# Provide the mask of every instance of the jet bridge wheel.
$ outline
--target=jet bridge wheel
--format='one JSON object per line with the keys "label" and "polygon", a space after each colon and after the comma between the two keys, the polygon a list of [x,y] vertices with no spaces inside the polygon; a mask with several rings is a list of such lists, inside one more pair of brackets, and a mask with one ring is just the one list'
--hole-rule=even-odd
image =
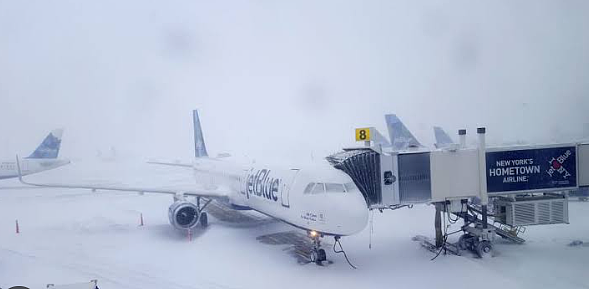
{"label": "jet bridge wheel", "polygon": [[464,234],[459,238],[457,246],[458,244],[458,246],[461,250],[474,249],[473,247],[474,237],[468,234]]}
{"label": "jet bridge wheel", "polygon": [[478,243],[475,248],[475,251],[479,257],[483,258],[490,257],[492,252],[492,246],[491,242],[485,240],[478,242]]}
{"label": "jet bridge wheel", "polygon": [[200,224],[203,228],[208,226],[208,216],[206,212],[202,212],[200,215],[200,216],[199,220]]}

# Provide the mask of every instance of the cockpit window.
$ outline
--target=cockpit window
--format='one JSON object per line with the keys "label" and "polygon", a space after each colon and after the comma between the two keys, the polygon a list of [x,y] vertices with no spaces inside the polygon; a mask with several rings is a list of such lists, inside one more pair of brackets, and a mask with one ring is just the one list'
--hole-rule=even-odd
{"label": "cockpit window", "polygon": [[332,183],[309,183],[305,189],[303,194],[312,194],[335,193],[344,193],[348,191],[353,190],[356,188],[354,184],[350,182],[351,186],[349,190],[346,185],[348,184]]}
{"label": "cockpit window", "polygon": [[358,189],[357,188],[356,185],[352,182],[351,182],[344,184],[344,186],[347,192],[353,191]]}
{"label": "cockpit window", "polygon": [[325,188],[323,183],[317,183],[313,189],[312,192],[312,194],[320,194],[325,192]]}
{"label": "cockpit window", "polygon": [[334,183],[327,183],[325,184],[326,188],[326,192],[331,193],[331,192],[338,193],[342,193],[347,192],[342,184]]}
{"label": "cockpit window", "polygon": [[309,183],[305,189],[304,192],[304,194],[308,194],[311,193],[312,190],[315,185],[315,183]]}

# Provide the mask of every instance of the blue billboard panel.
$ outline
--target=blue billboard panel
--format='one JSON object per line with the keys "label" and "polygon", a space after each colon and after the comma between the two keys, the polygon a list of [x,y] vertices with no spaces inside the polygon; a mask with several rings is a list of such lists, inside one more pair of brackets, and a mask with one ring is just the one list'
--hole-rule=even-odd
{"label": "blue billboard panel", "polygon": [[569,147],[559,147],[504,151],[490,152],[486,152],[487,184],[487,189],[489,193],[548,189],[577,187],[576,156],[576,147],[571,146]]}

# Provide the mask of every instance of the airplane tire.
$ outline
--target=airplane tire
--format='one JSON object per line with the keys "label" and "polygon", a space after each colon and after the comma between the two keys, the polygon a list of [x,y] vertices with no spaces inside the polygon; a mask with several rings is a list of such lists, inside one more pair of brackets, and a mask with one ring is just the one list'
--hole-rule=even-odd
{"label": "airplane tire", "polygon": [[317,259],[319,262],[326,261],[326,253],[324,249],[320,249],[317,251],[318,259]]}
{"label": "airplane tire", "polygon": [[199,221],[201,226],[203,227],[207,227],[208,225],[208,216],[206,212],[202,212],[200,216],[200,217]]}
{"label": "airplane tire", "polygon": [[311,252],[309,257],[311,262],[316,263],[320,262],[319,259],[318,251],[314,249]]}

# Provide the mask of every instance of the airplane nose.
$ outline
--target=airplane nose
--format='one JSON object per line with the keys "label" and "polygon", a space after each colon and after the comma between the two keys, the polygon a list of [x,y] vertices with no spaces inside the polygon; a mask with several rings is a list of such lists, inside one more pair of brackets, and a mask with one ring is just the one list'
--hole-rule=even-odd
{"label": "airplane nose", "polygon": [[348,224],[350,224],[349,228],[352,232],[349,234],[354,234],[359,232],[363,230],[366,226],[368,222],[368,209],[364,198],[360,192],[355,192],[354,200],[353,205],[349,206],[349,210],[346,213],[348,220]]}

